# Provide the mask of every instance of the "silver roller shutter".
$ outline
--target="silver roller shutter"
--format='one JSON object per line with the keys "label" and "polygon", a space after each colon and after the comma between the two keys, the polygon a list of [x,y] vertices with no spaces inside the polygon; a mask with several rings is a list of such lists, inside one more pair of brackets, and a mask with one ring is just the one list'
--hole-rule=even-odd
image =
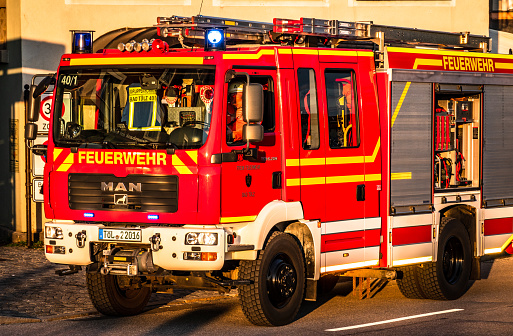
{"label": "silver roller shutter", "polygon": [[396,82],[392,82],[392,100],[391,111],[392,115],[391,132],[391,200],[392,214],[397,214],[405,212],[430,211],[432,199],[432,111],[433,91],[431,83]]}

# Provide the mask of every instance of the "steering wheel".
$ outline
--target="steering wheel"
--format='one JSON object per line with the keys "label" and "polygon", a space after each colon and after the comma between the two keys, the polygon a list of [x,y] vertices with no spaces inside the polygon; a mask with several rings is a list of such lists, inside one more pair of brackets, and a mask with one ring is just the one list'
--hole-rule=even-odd
{"label": "steering wheel", "polygon": [[195,121],[188,121],[183,124],[183,127],[198,125],[207,126],[208,128],[209,124],[209,123],[203,121],[197,120],[193,120]]}

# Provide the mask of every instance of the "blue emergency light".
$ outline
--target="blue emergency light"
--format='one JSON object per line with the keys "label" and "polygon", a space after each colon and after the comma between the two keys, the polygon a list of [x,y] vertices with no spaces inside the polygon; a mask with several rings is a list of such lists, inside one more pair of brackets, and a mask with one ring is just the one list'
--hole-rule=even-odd
{"label": "blue emergency light", "polygon": [[94,213],[84,213],[84,217],[89,218],[94,218]]}
{"label": "blue emergency light", "polygon": [[223,29],[216,28],[212,28],[210,29],[206,29],[205,32],[205,48],[204,46],[205,51],[211,51],[226,50],[225,33]]}
{"label": "blue emergency light", "polygon": [[157,220],[159,219],[159,215],[155,215],[151,214],[146,217],[150,220]]}
{"label": "blue emergency light", "polygon": [[93,31],[79,31],[71,30],[72,34],[72,53],[76,53],[80,54],[85,53],[93,53]]}

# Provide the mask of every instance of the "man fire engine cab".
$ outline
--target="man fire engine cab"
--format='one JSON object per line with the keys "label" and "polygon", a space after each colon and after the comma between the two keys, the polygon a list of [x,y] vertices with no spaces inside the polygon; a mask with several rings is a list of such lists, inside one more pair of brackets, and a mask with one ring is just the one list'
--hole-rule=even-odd
{"label": "man fire engine cab", "polygon": [[[89,295],[96,309],[106,315],[128,315],[141,313],[153,292],[168,292],[175,288],[198,288],[227,292],[237,287],[244,315],[255,325],[281,325],[293,322],[303,300],[316,300],[317,293],[335,286],[338,276],[397,279],[398,289],[408,298],[454,300],[466,293],[470,279],[480,279],[480,257],[496,257],[513,252],[513,135],[508,131],[513,123],[513,56],[488,54],[488,37],[341,21],[304,18],[297,20],[275,19],[273,24],[202,16],[188,17],[159,17],[154,40],[120,42],[117,49],[102,49],[92,53],[91,34],[76,31],[73,52],[62,56],[57,74],[32,87],[29,122],[38,121],[38,97],[54,82],[53,107],[47,146],[32,146],[33,152],[48,154],[45,169],[45,251],[49,261],[70,266],[60,274],[72,274],[85,267]],[[37,131],[35,123],[26,124],[26,139],[34,139]]]}

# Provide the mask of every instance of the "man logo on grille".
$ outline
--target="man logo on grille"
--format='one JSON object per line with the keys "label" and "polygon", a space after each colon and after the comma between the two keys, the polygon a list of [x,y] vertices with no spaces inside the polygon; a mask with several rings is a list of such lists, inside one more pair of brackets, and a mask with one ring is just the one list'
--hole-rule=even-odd
{"label": "man logo on grille", "polygon": [[142,184],[140,183],[129,183],[127,188],[125,184],[121,182],[117,183],[115,187],[113,182],[101,182],[101,189],[102,191],[117,192],[121,191],[128,192],[126,191],[133,192],[142,192]]}

